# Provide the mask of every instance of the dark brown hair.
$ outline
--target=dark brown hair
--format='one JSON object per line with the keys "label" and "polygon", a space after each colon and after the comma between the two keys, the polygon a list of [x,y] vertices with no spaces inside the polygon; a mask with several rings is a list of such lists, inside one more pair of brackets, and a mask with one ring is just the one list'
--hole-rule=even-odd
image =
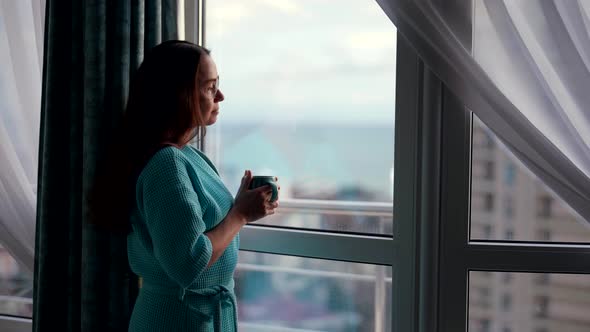
{"label": "dark brown hair", "polygon": [[118,232],[128,232],[130,228],[130,212],[135,203],[135,187],[138,176],[151,157],[161,148],[167,145],[181,146],[188,142],[180,141],[192,131],[191,139],[197,136],[201,139],[205,136],[205,125],[199,107],[198,83],[197,78],[201,56],[210,54],[209,50],[186,41],[170,40],[157,45],[148,52],[143,61],[131,79],[126,109],[119,123],[118,130],[111,136],[105,158],[99,160],[95,178],[88,197],[88,221],[102,228]]}

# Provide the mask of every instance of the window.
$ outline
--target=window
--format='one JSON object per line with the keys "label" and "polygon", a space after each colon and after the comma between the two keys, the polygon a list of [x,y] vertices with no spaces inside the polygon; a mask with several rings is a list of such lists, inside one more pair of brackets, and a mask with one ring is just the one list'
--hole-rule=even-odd
{"label": "window", "polygon": [[551,275],[546,273],[541,273],[543,274],[536,274],[534,279],[536,284],[542,285],[546,285],[549,284]]}
{"label": "window", "polygon": [[551,231],[548,229],[540,229],[539,232],[538,238],[544,241],[550,241],[551,239]]}
{"label": "window", "polygon": [[484,178],[488,180],[493,180],[494,178],[494,162],[492,161],[487,161],[483,164],[485,165],[485,169]]}
{"label": "window", "polygon": [[486,286],[475,286],[470,289],[470,294],[469,301],[470,305],[482,308],[490,308],[492,305],[490,290],[490,288]]}
{"label": "window", "polygon": [[512,302],[512,298],[510,294],[503,293],[501,299],[501,306],[503,311],[507,311],[511,310]]}
{"label": "window", "polygon": [[391,322],[382,312],[391,312],[391,294],[392,278],[391,267],[360,264],[256,253],[241,251],[235,276],[236,284],[236,294],[239,299],[238,306],[241,327],[253,330],[263,330],[273,325],[288,328],[319,331],[374,331],[376,326],[382,325],[391,331]]}
{"label": "window", "polygon": [[479,321],[479,322],[477,331],[482,332],[487,332],[491,331],[491,323],[489,319],[483,319]]}
{"label": "window", "polygon": [[472,202],[474,213],[481,212],[489,213],[494,211],[494,195],[489,192],[476,192],[472,198]]}
{"label": "window", "polygon": [[507,229],[505,232],[505,234],[504,239],[507,240],[512,240],[514,237],[514,230],[512,229]]}
{"label": "window", "polygon": [[[0,137],[0,203],[0,331],[13,330],[10,322],[30,322],[32,315],[33,276],[32,269],[33,258],[29,249],[34,247],[33,238],[35,219],[35,199],[37,188],[37,159],[32,157],[37,155],[41,98],[42,91],[43,33],[42,15],[45,1],[12,1],[0,3]],[[27,269],[23,267],[17,257],[25,262]]]}
{"label": "window", "polygon": [[507,186],[511,186],[515,184],[516,180],[516,166],[513,162],[509,161],[508,161],[505,166],[504,173],[504,182]]}
{"label": "window", "polygon": [[473,145],[474,149],[492,150],[496,145],[493,137],[487,128],[474,128],[473,137]]}
{"label": "window", "polygon": [[254,174],[278,176],[281,186],[281,213],[261,222],[268,225],[370,234],[392,234],[393,179],[396,48],[396,28],[373,0],[350,0],[337,2],[338,15],[333,15],[335,3],[308,1],[286,2],[260,1],[245,6],[241,1],[221,0],[208,3],[206,9],[205,46],[211,49],[219,70],[225,97],[217,123],[208,129],[205,150],[214,159],[227,186],[235,194],[245,169],[251,169]]}
{"label": "window", "polygon": [[[485,150],[473,148],[471,159],[474,168],[479,161],[492,159],[498,164],[505,163],[506,169],[512,169],[507,173],[516,172],[509,177],[517,177],[519,181],[518,186],[513,186],[507,183],[506,178],[502,181],[495,179],[490,187],[490,180],[476,172],[472,172],[471,197],[471,223],[479,225],[494,225],[509,224],[516,229],[511,232],[500,232],[491,237],[480,237],[472,225],[471,239],[561,242],[587,242],[590,238],[590,228],[586,227],[587,222],[582,220],[576,215],[538,179],[498,141],[499,148],[492,152]],[[478,129],[493,134],[477,117],[473,116],[474,135]]]}
{"label": "window", "polygon": [[513,219],[515,213],[514,208],[514,198],[510,195],[507,194],[504,198],[504,218],[505,216],[507,222],[512,220],[512,217]]}
{"label": "window", "polygon": [[480,160],[476,162],[474,162],[472,171],[474,174],[474,176],[476,176],[486,180],[493,180],[495,175],[494,163],[493,161],[485,160]]}
{"label": "window", "polygon": [[[583,331],[590,329],[590,318],[586,315],[590,307],[590,301],[587,296],[590,292],[590,276],[579,274],[522,273],[514,273],[494,272],[494,278],[500,279],[509,274],[514,275],[514,287],[508,287],[499,283],[491,283],[489,288],[491,296],[500,296],[499,307],[480,306],[477,302],[469,301],[469,318],[471,327],[482,317],[487,317],[493,326],[499,326],[508,320],[514,331],[524,331],[545,328],[552,331],[572,331],[576,330]],[[483,277],[479,271],[471,271],[469,275],[469,292],[477,292]],[[532,280],[546,279],[550,276],[556,282],[552,285],[533,283]]]}
{"label": "window", "polygon": [[[398,185],[407,179],[399,172],[399,151],[406,147],[416,153],[418,142],[430,147],[437,145],[414,140],[404,125],[415,124],[409,129],[423,129],[423,123],[398,107],[395,116],[395,136],[404,131],[409,143],[393,145],[393,130],[385,136],[391,144],[380,152],[370,140],[378,136],[377,131],[359,130],[351,131],[346,118],[357,94],[354,88],[334,87],[352,81],[348,76],[340,75],[338,81],[322,76],[312,81],[297,78],[300,73],[335,73],[337,68],[322,68],[333,53],[324,51],[336,40],[346,41],[344,28],[367,25],[352,23],[365,12],[366,2],[351,11],[347,2],[339,6],[338,14],[314,21],[324,13],[323,4],[314,4],[313,11],[306,11],[307,2],[258,2],[251,8],[228,0],[212,2],[207,8],[207,45],[212,49],[222,75],[234,75],[223,89],[227,96],[234,96],[234,105],[228,97],[220,122],[209,132],[206,148],[220,168],[229,186],[238,186],[234,176],[245,168],[278,175],[286,189],[280,213],[266,224],[245,228],[242,249],[277,255],[320,258],[324,260],[387,266],[392,262],[392,287],[407,296],[419,283],[428,294],[430,285],[422,280],[429,278],[427,273],[414,276],[430,266],[428,261],[418,269],[396,268],[414,259],[415,252],[404,250],[408,248],[430,249],[428,240],[415,245],[415,239],[433,239],[441,259],[432,263],[440,274],[433,292],[438,296],[440,332],[463,331],[466,324],[471,331],[493,331],[509,323],[512,330],[534,330],[538,324],[532,323],[524,329],[514,324],[508,315],[517,307],[529,310],[523,319],[532,319],[544,310],[550,318],[556,309],[554,298],[544,290],[525,293],[526,305],[521,305],[522,296],[513,295],[508,287],[517,290],[539,286],[518,271],[540,271],[553,274],[590,273],[582,258],[590,252],[583,244],[587,235],[574,216],[564,214],[565,221],[550,229],[555,245],[538,243],[539,227],[547,227],[562,210],[559,201],[540,185],[535,177],[515,159],[487,127],[475,117],[442,85],[434,87],[442,101],[442,133],[436,137],[442,156],[432,164],[441,174],[441,206],[419,202],[421,215],[400,216],[398,203],[401,199]],[[491,309],[470,307],[471,295],[487,291],[471,291],[471,285],[479,289],[485,285],[476,284],[476,274],[484,270],[515,274],[509,285],[499,282],[501,277],[493,278],[492,300],[502,302],[500,294],[511,294],[509,311],[500,311],[501,304],[492,302]],[[350,169],[354,162],[343,148],[338,148],[340,143],[361,153],[360,159],[392,156],[387,162],[363,163],[360,174]],[[482,35],[478,13],[486,8],[481,0],[474,0],[474,7],[467,6],[464,17],[474,28],[473,35]],[[538,218],[536,196],[546,192],[555,200],[550,207],[551,218]],[[514,220],[511,233],[506,232],[504,202],[510,194],[513,201]],[[414,297],[392,296],[392,303],[398,297],[409,301],[405,307],[391,310],[404,320],[403,309],[413,314],[417,303]],[[437,236],[422,237],[426,219],[431,215]],[[380,108],[376,106],[362,108],[360,123],[370,122],[378,112],[363,112]],[[329,25],[335,22],[338,39],[328,36],[317,23]],[[349,103],[340,107],[329,98],[332,88]],[[360,86],[382,87],[386,84],[374,84],[375,75],[367,75]],[[326,243],[338,243],[339,250],[358,249],[361,259],[353,259],[354,251],[340,253]],[[394,248],[409,256],[392,258],[381,251],[392,252]],[[407,71],[427,75],[428,68],[416,66]],[[314,27],[313,39],[300,35],[309,27]],[[397,232],[409,225],[414,226],[407,237]],[[361,94],[361,104],[367,105],[371,91]],[[263,13],[261,6],[271,7],[272,15],[255,16]],[[264,60],[262,56],[274,52],[278,54],[273,61]],[[340,135],[327,126],[339,126],[345,134]],[[506,173],[502,177],[502,165],[514,163]],[[400,123],[400,114],[416,121]],[[401,283],[395,274],[401,273],[409,283]],[[305,44],[305,52],[288,47]],[[396,221],[390,213],[395,197]],[[259,98],[260,91],[268,91],[267,98]],[[383,179],[390,180],[390,187],[384,189]],[[377,122],[392,125],[393,118]],[[391,170],[395,151],[395,178]],[[396,183],[396,198],[391,190],[392,182]],[[400,74],[408,63],[394,70]],[[473,171],[474,164],[481,164],[481,170]],[[565,246],[562,242],[578,242],[572,246]],[[338,143],[330,142],[337,136],[341,137]],[[252,89],[240,98],[239,92]],[[381,184],[370,185],[377,177]],[[492,162],[496,173],[488,171]],[[422,102],[428,99],[416,92]],[[396,282],[408,286],[395,288]],[[397,99],[409,97],[398,93]],[[496,309],[503,316],[497,320]],[[409,174],[414,181],[419,175]],[[346,13],[355,13],[344,20]],[[420,116],[431,113],[421,110]],[[429,135],[420,135],[426,142]],[[347,165],[338,168],[326,165]],[[482,241],[482,234],[491,237]],[[415,167],[419,174],[423,168]]]}
{"label": "window", "polygon": [[393,214],[394,152],[394,126],[398,127],[396,112],[397,36],[395,27],[373,0],[350,0],[335,2],[299,1],[257,1],[246,4],[238,0],[217,0],[200,4],[204,18],[200,39],[211,50],[220,75],[225,98],[216,124],[208,128],[204,146],[200,146],[218,167],[221,177],[231,191],[236,192],[245,169],[251,169],[255,175],[276,175],[281,185],[280,207],[275,215],[245,227],[240,234],[240,261],[236,275],[236,287],[242,327],[246,330],[259,331],[280,329],[390,331],[397,322],[393,320],[393,284],[403,279],[394,277],[394,223]]}
{"label": "window", "polygon": [[552,215],[552,206],[553,200],[550,196],[542,195],[537,198],[537,216],[543,218],[550,218]]}
{"label": "window", "polygon": [[547,318],[548,316],[549,304],[549,299],[547,296],[541,295],[542,296],[537,296],[534,300],[534,316],[538,318]]}
{"label": "window", "polygon": [[20,317],[32,317],[32,298],[33,282],[31,278],[24,272],[6,249],[0,245],[0,315],[4,315]]}
{"label": "window", "polygon": [[[525,167],[479,118],[449,91],[443,95],[444,103],[442,113],[442,167],[445,177],[442,183],[441,221],[438,229],[440,241],[439,282],[439,332],[481,331],[484,327],[496,332],[506,325],[514,331],[581,331],[590,330],[588,293],[590,268],[586,262],[590,254],[588,221],[580,219],[571,210]],[[489,13],[490,6],[483,0],[466,1],[456,17],[465,17],[465,22],[454,22],[473,39],[467,45],[475,56],[485,51],[490,34]],[[516,167],[491,181],[481,178],[471,167],[482,161],[492,161],[499,167],[512,162]],[[493,297],[499,302],[488,309],[472,301],[472,292],[483,286],[486,279]],[[508,222],[502,204],[507,196],[513,199],[515,214],[509,225],[513,233],[506,233]],[[481,230],[486,224],[495,228],[492,238],[483,238]],[[496,146],[488,149],[480,144],[488,134]],[[485,204],[484,193],[491,193],[498,204]],[[502,282],[501,274],[513,274],[510,283]],[[479,271],[497,271],[491,280]],[[546,240],[548,236],[541,230],[550,230],[550,243]],[[509,294],[512,299],[502,298],[502,294]]]}
{"label": "window", "polygon": [[492,238],[493,233],[493,229],[492,225],[484,225],[484,227],[483,238],[486,239]]}

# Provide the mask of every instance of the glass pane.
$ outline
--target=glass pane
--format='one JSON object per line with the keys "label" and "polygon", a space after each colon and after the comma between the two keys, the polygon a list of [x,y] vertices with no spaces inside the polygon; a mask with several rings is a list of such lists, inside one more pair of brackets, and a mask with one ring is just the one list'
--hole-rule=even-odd
{"label": "glass pane", "polygon": [[240,251],[239,263],[235,275],[240,331],[292,331],[286,329],[298,329],[295,331],[391,331],[391,320],[392,270],[390,266],[381,266],[257,253]]}
{"label": "glass pane", "polygon": [[[35,200],[37,188],[37,153],[39,145],[39,125],[41,105],[43,66],[43,16],[41,8],[45,8],[46,0],[34,2],[26,1],[1,1],[0,7],[0,161],[0,242],[9,243],[32,240],[30,236],[21,236],[28,230],[27,223],[36,221],[27,218],[35,216]],[[0,245],[0,315],[7,316],[32,317],[32,275],[24,272],[4,246]],[[0,323],[0,331],[15,331],[10,325]]]}
{"label": "glass pane", "polygon": [[590,224],[579,217],[558,197],[552,192],[518,160],[508,150],[486,126],[474,115],[473,127],[472,150],[471,226],[470,228],[471,240],[502,240],[556,242],[590,242]]}
{"label": "glass pane", "polygon": [[590,330],[590,275],[533,273],[486,272],[472,271],[469,275],[469,332],[486,332],[490,331],[513,332],[527,331],[538,332],[585,332]]}
{"label": "glass pane", "polygon": [[18,264],[8,252],[5,248],[0,245],[0,315],[4,315],[25,317],[32,318],[32,302],[33,282],[31,277],[25,274]]}
{"label": "glass pane", "polygon": [[[376,202],[393,204],[394,121],[396,50],[396,29],[374,0],[316,1],[258,1],[246,4],[237,0],[217,0],[208,4],[206,10],[206,41],[219,70],[222,90],[225,96],[217,123],[208,128],[206,151],[218,166],[222,177],[231,191],[236,192],[245,169],[251,169],[254,174],[278,176],[281,187],[281,201],[286,208],[293,200]],[[374,228],[369,226],[361,232],[374,232]],[[322,229],[321,223],[309,226]],[[338,223],[347,223],[347,216]]]}

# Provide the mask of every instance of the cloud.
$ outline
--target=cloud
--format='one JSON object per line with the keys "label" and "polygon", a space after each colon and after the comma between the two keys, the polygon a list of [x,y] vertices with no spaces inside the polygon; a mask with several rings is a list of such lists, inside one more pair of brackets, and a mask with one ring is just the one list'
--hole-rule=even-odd
{"label": "cloud", "polygon": [[[375,3],[371,6],[363,0],[253,0],[247,2],[239,0],[215,0],[208,8],[223,8],[225,21],[217,22],[213,19],[208,20],[209,33],[214,32],[208,40],[215,51],[215,59],[224,81],[222,88],[227,97],[224,105],[230,113],[239,110],[242,119],[253,117],[258,119],[298,121],[309,118],[320,118],[332,121],[359,121],[380,123],[391,118],[395,106],[396,28]],[[228,22],[235,24],[229,28]]]}
{"label": "cloud", "polygon": [[302,12],[301,6],[296,2],[292,0],[258,0],[257,2],[262,5],[275,9],[287,14],[298,14]]}
{"label": "cloud", "polygon": [[241,2],[222,2],[213,6],[209,9],[207,14],[212,16],[210,18],[215,22],[221,24],[234,23],[246,17],[251,16],[251,12],[248,7]]}
{"label": "cloud", "polygon": [[396,44],[397,35],[394,29],[389,29],[385,30],[378,30],[356,31],[348,33],[343,39],[343,45],[347,48],[357,50],[361,49],[371,51],[377,51],[381,50],[394,49]]}
{"label": "cloud", "polygon": [[237,30],[242,28],[246,19],[253,16],[253,11],[242,2],[232,1],[225,1],[214,4],[214,6],[209,6],[207,10],[207,33],[212,35],[213,38],[223,38],[223,36],[228,34],[233,30]]}

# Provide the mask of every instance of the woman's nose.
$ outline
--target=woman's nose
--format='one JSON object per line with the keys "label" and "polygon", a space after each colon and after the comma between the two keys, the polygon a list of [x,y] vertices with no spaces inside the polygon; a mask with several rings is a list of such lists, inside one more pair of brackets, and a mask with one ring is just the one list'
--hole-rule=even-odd
{"label": "woman's nose", "polygon": [[218,88],[217,93],[215,97],[215,102],[220,102],[224,100],[225,99],[224,95],[220,89],[219,90]]}

